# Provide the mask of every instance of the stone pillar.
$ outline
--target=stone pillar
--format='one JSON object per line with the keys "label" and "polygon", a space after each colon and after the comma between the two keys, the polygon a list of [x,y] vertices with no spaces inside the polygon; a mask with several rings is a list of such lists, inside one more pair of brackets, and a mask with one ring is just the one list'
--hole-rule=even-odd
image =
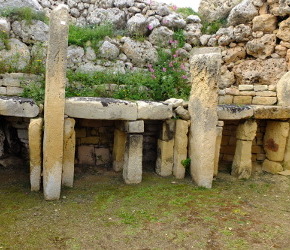
{"label": "stone pillar", "polygon": [[257,125],[256,121],[252,120],[246,120],[248,121],[242,123],[238,126],[236,135],[237,141],[235,154],[232,167],[232,174],[240,179],[247,179],[251,176],[252,170],[252,142],[256,135],[257,129]]}
{"label": "stone pillar", "polygon": [[200,186],[208,188],[212,187],[213,176],[214,172],[214,163],[216,147],[216,128],[218,121],[217,111],[218,97],[218,82],[220,77],[221,57],[221,51],[217,48],[199,48],[193,50],[191,61],[191,68],[192,86],[189,104],[189,111],[191,118],[191,123],[189,141],[189,155],[191,159],[191,174],[194,181]]}
{"label": "stone pillar", "polygon": [[282,162],[283,164],[286,148],[287,139],[289,132],[289,124],[288,122],[276,121],[268,121],[264,138],[264,149],[266,153],[266,158],[268,159],[264,161],[262,167],[263,170],[274,174],[278,172],[283,171]]}
{"label": "stone pillar", "polygon": [[126,134],[123,130],[122,132],[121,130],[116,128],[114,132],[114,136],[113,155],[113,169],[117,172],[121,171],[123,168],[124,163],[124,159],[126,140]]}
{"label": "stone pillar", "polygon": [[173,175],[178,179],[183,179],[185,176],[185,167],[181,164],[182,161],[187,159],[188,152],[187,147],[188,149],[188,136],[189,122],[184,120],[177,120],[176,123],[175,133],[174,142],[174,156]]}
{"label": "stone pillar", "polygon": [[76,138],[74,126],[75,126],[75,120],[71,118],[66,118],[64,122],[64,141],[63,160],[63,164],[62,181],[62,185],[65,186],[69,187],[73,187],[74,177],[74,171],[75,151]]}
{"label": "stone pillar", "polygon": [[174,144],[175,124],[175,120],[167,120],[163,123],[160,138],[158,141],[157,148],[156,173],[161,176],[168,176],[172,175],[173,170],[174,148]]}
{"label": "stone pillar", "polygon": [[60,195],[63,157],[63,142],[64,120],[65,91],[67,56],[68,24],[68,7],[61,4],[53,10],[50,16],[50,25],[48,45],[48,50],[46,68],[46,84],[44,110],[44,127],[43,160],[43,178],[44,196],[46,200],[52,200],[59,199]]}
{"label": "stone pillar", "polygon": [[43,125],[43,121],[42,117],[37,119],[31,119],[30,122],[28,130],[29,143],[30,165],[30,177],[31,191],[40,191],[42,160],[42,145]]}
{"label": "stone pillar", "polygon": [[142,180],[142,166],[143,144],[143,137],[142,133],[144,132],[144,121],[129,121],[125,122],[125,130],[127,134],[124,162],[123,171],[123,178],[126,184],[139,184]]}
{"label": "stone pillar", "polygon": [[216,129],[216,143],[215,152],[214,169],[214,176],[217,176],[218,172],[219,161],[220,153],[221,144],[222,138],[223,127],[224,123],[221,121],[219,121],[219,123]]}
{"label": "stone pillar", "polygon": [[290,170],[290,135],[288,135],[288,136],[285,152],[283,166],[285,170]]}

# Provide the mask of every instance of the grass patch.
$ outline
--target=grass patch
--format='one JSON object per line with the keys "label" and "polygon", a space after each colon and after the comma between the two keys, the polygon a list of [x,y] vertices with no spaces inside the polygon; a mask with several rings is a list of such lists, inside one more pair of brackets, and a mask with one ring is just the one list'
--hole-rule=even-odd
{"label": "grass patch", "polygon": [[177,8],[176,12],[179,13],[185,18],[191,15],[198,15],[199,17],[199,14],[191,8],[189,7],[184,7],[182,8]]}
{"label": "grass patch", "polygon": [[226,27],[227,23],[227,20],[225,19],[221,19],[211,22],[207,22],[205,18],[203,16],[202,21],[202,30],[201,30],[203,34],[214,34],[221,28],[222,28]]}

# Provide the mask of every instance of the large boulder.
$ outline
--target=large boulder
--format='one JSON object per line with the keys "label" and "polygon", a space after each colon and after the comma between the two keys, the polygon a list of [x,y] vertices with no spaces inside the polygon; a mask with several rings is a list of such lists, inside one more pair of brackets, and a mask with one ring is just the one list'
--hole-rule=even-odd
{"label": "large boulder", "polygon": [[167,16],[163,17],[162,22],[163,25],[169,27],[169,28],[178,29],[183,29],[186,25],[186,21],[179,15],[175,13],[173,13]]}
{"label": "large boulder", "polygon": [[148,29],[147,28],[147,18],[143,15],[139,13],[129,19],[127,23],[127,28],[130,33],[130,34],[135,35],[145,35]]}
{"label": "large boulder", "polygon": [[290,42],[290,18],[287,19],[283,21],[279,24],[279,29],[277,35],[278,38],[286,42]]}
{"label": "large boulder", "polygon": [[173,38],[174,32],[168,28],[163,26],[156,28],[152,31],[152,32],[149,37],[149,41],[154,45],[168,46],[169,45],[169,41],[174,39]]}
{"label": "large boulder", "polygon": [[0,0],[0,9],[11,8],[27,7],[32,8],[36,10],[40,10],[44,9],[42,7],[37,0],[12,0]]}
{"label": "large boulder", "polygon": [[266,34],[260,38],[257,38],[252,40],[248,42],[246,46],[248,54],[254,56],[254,57],[264,59],[270,56],[274,52],[276,44],[276,35],[274,34]]}
{"label": "large boulder", "polygon": [[87,18],[88,23],[94,25],[98,25],[105,22],[112,23],[115,27],[120,28],[125,28],[126,22],[126,16],[125,12],[117,8],[113,8],[107,9],[98,8],[91,12],[89,14]]}
{"label": "large boulder", "polygon": [[99,50],[99,54],[102,58],[109,59],[116,59],[119,55],[120,51],[118,47],[112,43],[108,41],[104,41],[102,45],[100,46]]}
{"label": "large boulder", "polygon": [[44,42],[48,40],[48,33],[49,29],[48,25],[41,21],[37,20],[33,20],[31,24],[30,24],[24,20],[22,21],[17,21],[13,22],[12,27],[13,32],[22,39],[23,42],[27,43]]}
{"label": "large boulder", "polygon": [[75,45],[73,45],[68,47],[67,56],[68,62],[68,66],[71,67],[75,64],[81,63],[85,53],[83,48]]}
{"label": "large boulder", "polygon": [[206,20],[210,22],[221,19],[227,18],[227,17],[232,9],[234,7],[241,2],[239,1],[241,0],[201,0],[198,11],[202,16],[206,17]]}
{"label": "large boulder", "polygon": [[143,42],[135,41],[130,38],[127,37],[123,39],[123,44],[121,48],[123,52],[132,62],[134,64],[138,67],[142,67],[148,64],[152,64],[157,62],[158,56],[157,51],[150,42],[146,41]]}
{"label": "large boulder", "polygon": [[251,21],[254,17],[258,15],[258,10],[253,3],[252,0],[244,0],[239,4],[234,7],[231,11],[228,18],[228,24],[231,25],[235,26],[236,25],[246,23]]}

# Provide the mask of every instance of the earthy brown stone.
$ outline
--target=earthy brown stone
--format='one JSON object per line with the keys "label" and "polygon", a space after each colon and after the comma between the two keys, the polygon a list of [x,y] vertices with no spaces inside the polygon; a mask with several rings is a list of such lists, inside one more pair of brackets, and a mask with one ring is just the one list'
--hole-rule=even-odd
{"label": "earthy brown stone", "polygon": [[214,165],[214,176],[217,176],[218,172],[218,167],[220,155],[220,150],[221,146],[222,136],[223,127],[217,127],[217,131],[216,146]]}
{"label": "earthy brown stone", "polygon": [[114,137],[113,156],[113,169],[118,172],[119,170],[120,172],[123,168],[124,163],[124,159],[126,140],[126,133],[118,129],[115,129],[114,133]]}
{"label": "earthy brown stone", "polygon": [[236,136],[237,139],[242,140],[252,141],[255,138],[257,130],[257,124],[255,120],[246,120],[246,121],[240,124],[239,125],[237,129]]}
{"label": "earthy brown stone", "polygon": [[267,158],[263,163],[262,168],[262,170],[268,172],[268,173],[277,174],[279,172],[283,171],[283,167],[282,167],[281,163],[268,160]]}
{"label": "earthy brown stone", "polygon": [[168,176],[172,175],[173,169],[173,164],[174,150],[173,152],[174,144],[174,139],[168,141],[158,140],[157,151],[156,171],[157,174],[161,176]]}
{"label": "earthy brown stone", "polygon": [[273,15],[269,14],[264,14],[262,15],[261,15],[254,17],[253,22],[253,31],[263,31],[264,33],[271,32],[275,30],[277,26],[277,17]]}

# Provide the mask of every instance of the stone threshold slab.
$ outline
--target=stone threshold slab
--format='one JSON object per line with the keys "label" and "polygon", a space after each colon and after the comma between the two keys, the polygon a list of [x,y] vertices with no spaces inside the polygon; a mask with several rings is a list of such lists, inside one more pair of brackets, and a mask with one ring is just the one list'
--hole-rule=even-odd
{"label": "stone threshold slab", "polygon": [[160,102],[142,101],[138,101],[134,102],[121,100],[110,98],[82,97],[72,97],[66,99],[65,108],[65,115],[75,118],[91,119],[110,120],[136,120],[140,119],[145,120],[164,120],[169,119],[173,116],[172,105]]}
{"label": "stone threshold slab", "polygon": [[9,116],[19,117],[32,118],[38,116],[39,112],[39,108],[33,100],[33,99],[24,98],[18,97],[14,97],[0,96],[0,115]]}
{"label": "stone threshold slab", "polygon": [[258,119],[281,119],[281,120],[290,118],[290,105],[289,107],[281,106],[273,106],[253,105],[218,105],[217,111],[218,113],[219,120],[236,120],[253,118]]}

